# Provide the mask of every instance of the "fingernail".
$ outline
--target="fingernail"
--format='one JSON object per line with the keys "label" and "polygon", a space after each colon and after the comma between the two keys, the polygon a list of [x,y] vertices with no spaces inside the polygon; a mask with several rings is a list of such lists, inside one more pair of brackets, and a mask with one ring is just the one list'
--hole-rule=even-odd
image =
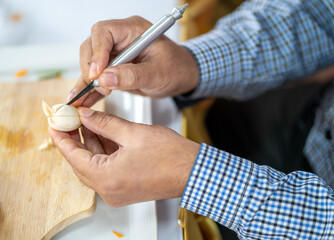
{"label": "fingernail", "polygon": [[96,77],[97,73],[97,68],[95,62],[92,62],[90,67],[89,74],[89,78],[91,79]]}
{"label": "fingernail", "polygon": [[90,117],[95,111],[89,108],[81,107],[80,107],[78,111],[79,111],[79,115],[83,117]]}
{"label": "fingernail", "polygon": [[66,101],[68,102],[68,101],[72,100],[75,95],[75,91],[76,90],[72,89],[67,97]]}
{"label": "fingernail", "polygon": [[117,76],[115,73],[111,72],[105,72],[101,75],[100,79],[102,86],[109,87],[116,87],[118,85],[118,81]]}

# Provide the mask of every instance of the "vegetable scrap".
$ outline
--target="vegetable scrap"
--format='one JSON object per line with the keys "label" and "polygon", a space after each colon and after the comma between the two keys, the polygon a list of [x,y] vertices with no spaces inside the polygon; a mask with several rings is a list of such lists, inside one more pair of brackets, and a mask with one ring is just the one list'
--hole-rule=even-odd
{"label": "vegetable scrap", "polygon": [[61,75],[64,70],[58,69],[47,69],[43,70],[35,71],[35,73],[38,77],[38,80],[45,80],[50,79],[57,78],[61,77]]}
{"label": "vegetable scrap", "polygon": [[52,139],[49,137],[48,139],[43,141],[43,142],[38,148],[38,150],[42,151],[48,149],[49,149],[49,148],[54,146]]}
{"label": "vegetable scrap", "polygon": [[10,16],[10,20],[13,22],[18,22],[22,20],[23,16],[22,14],[18,13],[14,13]]}
{"label": "vegetable scrap", "polygon": [[27,75],[28,74],[28,70],[26,69],[22,69],[18,71],[13,75],[17,78],[19,78]]}
{"label": "vegetable scrap", "polygon": [[125,236],[121,234],[114,231],[111,231],[119,238],[121,238]]}

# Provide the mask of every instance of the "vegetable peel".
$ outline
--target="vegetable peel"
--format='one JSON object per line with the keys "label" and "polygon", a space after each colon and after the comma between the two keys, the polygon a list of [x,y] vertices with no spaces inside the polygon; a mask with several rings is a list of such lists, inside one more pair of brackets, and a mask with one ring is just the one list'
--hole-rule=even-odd
{"label": "vegetable peel", "polygon": [[17,78],[19,78],[27,75],[28,74],[28,70],[27,69],[23,69],[18,71],[13,75]]}
{"label": "vegetable peel", "polygon": [[124,237],[125,236],[117,232],[113,231],[112,232],[119,238],[120,238]]}

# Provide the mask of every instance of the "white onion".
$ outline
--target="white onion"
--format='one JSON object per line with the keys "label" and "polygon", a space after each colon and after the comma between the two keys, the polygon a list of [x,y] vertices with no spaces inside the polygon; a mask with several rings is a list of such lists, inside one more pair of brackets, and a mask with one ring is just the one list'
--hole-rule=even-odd
{"label": "white onion", "polygon": [[81,125],[79,114],[77,108],[74,107],[70,105],[62,104],[57,104],[51,107],[49,107],[47,103],[44,101],[42,101],[42,107],[45,115],[47,116],[49,125],[52,128],[58,131],[69,132],[67,131],[72,131],[80,127]]}

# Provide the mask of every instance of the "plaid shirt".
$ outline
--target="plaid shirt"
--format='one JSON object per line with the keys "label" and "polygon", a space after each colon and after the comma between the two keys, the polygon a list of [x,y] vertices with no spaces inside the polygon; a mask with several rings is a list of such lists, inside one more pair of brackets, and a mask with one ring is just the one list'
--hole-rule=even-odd
{"label": "plaid shirt", "polygon": [[[332,85],[324,95],[321,105],[317,111],[315,122],[306,141],[304,152],[317,175],[300,171],[284,174],[267,166],[260,166],[249,161],[202,143],[201,148],[181,200],[180,206],[196,213],[207,216],[237,232],[240,239],[334,239],[334,193],[331,188],[334,184],[334,138],[334,85]],[[302,78],[318,70],[334,63],[334,0],[253,0],[245,3],[230,15],[221,19],[214,30],[209,33],[184,43],[197,61],[200,74],[200,82],[190,98],[213,96],[237,99],[248,99],[288,82]]]}

